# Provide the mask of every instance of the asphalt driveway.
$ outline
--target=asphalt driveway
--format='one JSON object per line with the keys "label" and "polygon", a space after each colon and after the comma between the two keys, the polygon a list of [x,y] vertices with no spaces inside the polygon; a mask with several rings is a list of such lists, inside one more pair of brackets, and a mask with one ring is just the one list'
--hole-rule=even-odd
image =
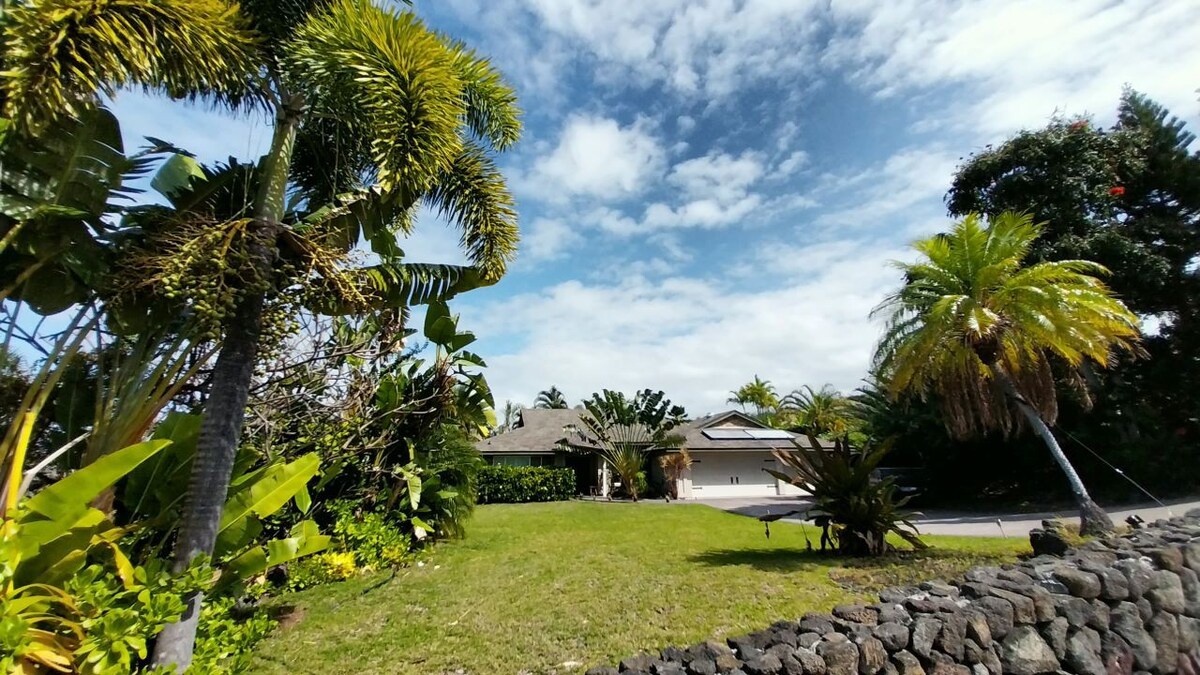
{"label": "asphalt driveway", "polygon": [[[921,533],[945,535],[1012,537],[1024,538],[1029,530],[1040,526],[1042,520],[1060,518],[1069,522],[1077,519],[1077,513],[1069,510],[1028,513],[1001,512],[987,513],[931,509],[924,511],[924,515],[916,522]],[[754,498],[730,498],[699,500],[697,502],[723,510],[752,517],[798,511],[802,514],[787,517],[783,520],[800,522],[812,502],[801,497],[758,497]],[[1200,508],[1200,498],[1166,501],[1164,506],[1154,503],[1108,508],[1109,515],[1118,523],[1135,514],[1149,522],[1157,519],[1183,515],[1190,510]]]}

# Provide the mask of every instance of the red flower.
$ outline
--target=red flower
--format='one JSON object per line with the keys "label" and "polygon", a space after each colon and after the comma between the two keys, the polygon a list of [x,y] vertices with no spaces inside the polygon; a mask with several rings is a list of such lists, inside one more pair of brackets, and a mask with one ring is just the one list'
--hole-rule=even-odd
{"label": "red flower", "polygon": [[1069,125],[1069,130],[1075,131],[1087,128],[1089,124],[1087,121],[1081,121],[1077,121]]}
{"label": "red flower", "polygon": [[1116,197],[1123,196],[1125,193],[1125,187],[1121,186],[1115,186],[1109,189],[1109,195]]}

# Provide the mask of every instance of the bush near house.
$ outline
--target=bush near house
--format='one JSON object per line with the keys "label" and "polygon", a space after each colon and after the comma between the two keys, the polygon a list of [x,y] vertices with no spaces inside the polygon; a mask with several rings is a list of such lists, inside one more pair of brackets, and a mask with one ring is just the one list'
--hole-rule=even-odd
{"label": "bush near house", "polygon": [[477,477],[477,500],[478,504],[497,503],[517,503],[559,501],[571,499],[576,493],[574,472],[570,469],[563,468],[495,466],[488,466],[481,469]]}

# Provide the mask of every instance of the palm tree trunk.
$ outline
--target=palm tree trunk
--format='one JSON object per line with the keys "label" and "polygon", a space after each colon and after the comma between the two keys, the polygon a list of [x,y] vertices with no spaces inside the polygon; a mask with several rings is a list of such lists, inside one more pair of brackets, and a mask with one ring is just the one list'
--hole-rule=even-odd
{"label": "palm tree trunk", "polygon": [[[226,499],[257,355],[265,297],[263,292],[251,292],[241,298],[226,328],[225,337],[213,371],[210,395],[206,404],[174,554],[174,567],[177,572],[187,568],[197,556],[212,555]],[[302,106],[294,99],[286,98],[277,115],[271,147],[263,168],[264,178],[254,204],[255,221],[250,256],[259,274],[270,275],[275,253],[274,243],[282,216],[288,173],[296,131],[302,115]],[[191,663],[203,593],[189,599],[184,614],[178,622],[167,626],[156,639],[153,663],[158,666],[174,666],[179,673],[185,671]]]}
{"label": "palm tree trunk", "polygon": [[1041,438],[1048,448],[1052,456],[1066,476],[1080,511],[1080,533],[1084,535],[1096,535],[1113,532],[1114,528],[1112,520],[1100,506],[1092,499],[1078,474],[1062,450],[1052,432],[1029,402],[1021,395],[1008,375],[999,368],[993,367],[993,372],[1004,389],[1006,395],[1013,400],[1036,434]]}

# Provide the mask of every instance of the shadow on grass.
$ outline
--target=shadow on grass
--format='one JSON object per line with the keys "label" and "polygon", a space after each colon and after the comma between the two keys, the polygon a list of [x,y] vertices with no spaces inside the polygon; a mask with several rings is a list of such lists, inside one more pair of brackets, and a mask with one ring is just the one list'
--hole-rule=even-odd
{"label": "shadow on grass", "polygon": [[932,578],[955,578],[974,566],[982,564],[996,564],[1014,560],[1016,556],[1010,556],[932,548],[920,551],[900,550],[876,557],[852,557],[792,547],[773,549],[714,549],[690,556],[688,561],[711,566],[748,566],[762,571],[779,572],[792,572],[826,570],[834,582],[852,590],[874,590],[890,586],[916,582]]}
{"label": "shadow on grass", "polygon": [[820,566],[827,566],[836,560],[833,556],[797,548],[779,548],[777,549],[716,549],[702,552],[689,557],[689,561],[711,566],[749,566],[766,571],[789,572],[807,570]]}

